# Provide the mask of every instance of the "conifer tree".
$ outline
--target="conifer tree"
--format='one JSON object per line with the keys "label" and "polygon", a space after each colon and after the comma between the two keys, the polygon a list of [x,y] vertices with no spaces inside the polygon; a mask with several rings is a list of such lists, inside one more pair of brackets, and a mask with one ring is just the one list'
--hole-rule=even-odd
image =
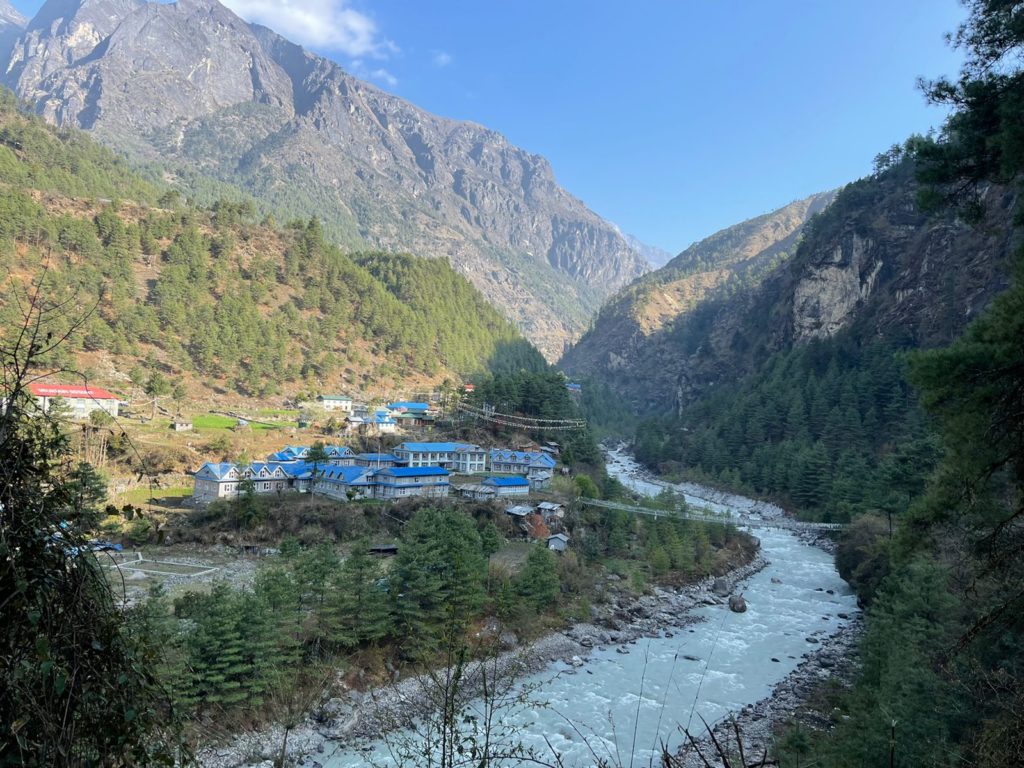
{"label": "conifer tree", "polygon": [[552,606],[558,597],[560,584],[554,555],[543,542],[532,545],[522,570],[517,576],[514,583],[515,590],[524,603],[536,612],[543,612]]}
{"label": "conifer tree", "polygon": [[456,509],[421,509],[406,525],[400,550],[392,568],[391,593],[398,636],[403,638],[413,650],[422,647],[443,632],[464,627],[483,602],[486,565],[477,531],[471,519]]}
{"label": "conifer tree", "polygon": [[361,539],[353,543],[350,553],[344,560],[336,577],[325,610],[329,613],[330,640],[344,648],[353,648],[361,645],[377,643],[388,637],[392,630],[391,607],[387,599],[386,589],[381,582],[381,570],[378,562],[369,553],[369,540]]}

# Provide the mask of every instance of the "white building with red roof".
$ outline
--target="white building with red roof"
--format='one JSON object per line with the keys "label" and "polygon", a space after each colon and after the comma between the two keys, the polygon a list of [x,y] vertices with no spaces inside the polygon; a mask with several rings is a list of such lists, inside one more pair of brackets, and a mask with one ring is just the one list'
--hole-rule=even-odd
{"label": "white building with red roof", "polygon": [[47,412],[54,400],[60,400],[68,407],[74,419],[87,419],[93,411],[102,410],[115,417],[118,415],[119,401],[118,397],[102,388],[86,385],[67,385],[36,382],[29,385],[29,389],[41,410]]}

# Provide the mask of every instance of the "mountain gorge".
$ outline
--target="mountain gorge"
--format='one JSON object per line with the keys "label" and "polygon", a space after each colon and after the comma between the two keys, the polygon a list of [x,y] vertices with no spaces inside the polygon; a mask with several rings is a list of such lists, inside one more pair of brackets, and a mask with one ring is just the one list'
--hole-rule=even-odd
{"label": "mountain gorge", "polygon": [[330,238],[346,248],[373,247],[447,259],[550,357],[556,357],[608,295],[645,272],[647,263],[616,229],[559,186],[547,160],[511,145],[503,136],[478,125],[434,116],[347,74],[335,63],[310,53],[265,28],[246,23],[214,0],[185,0],[172,4],[125,0],[48,0],[13,43],[2,81],[55,126],[82,128],[137,161],[159,163],[158,173],[196,195],[196,174],[236,186],[253,196],[263,211],[285,218],[318,216]]}
{"label": "mountain gorge", "polygon": [[818,195],[728,229],[691,247],[662,269],[641,278],[604,306],[591,329],[566,355],[561,364],[574,375],[591,375],[607,383],[639,413],[680,412],[699,397],[758,370],[772,355],[851,331],[861,343],[882,339],[901,347],[931,347],[950,342],[1007,285],[1014,192],[995,186],[985,191],[992,212],[981,226],[968,224],[949,211],[933,215],[918,209],[912,162],[908,161],[881,174],[848,185],[838,194]]}
{"label": "mountain gorge", "polygon": [[684,375],[688,356],[678,338],[707,312],[707,306],[744,294],[793,253],[805,223],[834,199],[834,192],[809,196],[770,213],[723,230],[691,246],[662,267],[623,289],[602,308],[587,333],[565,355],[560,364],[573,375],[590,375],[604,381],[638,413],[668,408],[672,403],[680,376]]}

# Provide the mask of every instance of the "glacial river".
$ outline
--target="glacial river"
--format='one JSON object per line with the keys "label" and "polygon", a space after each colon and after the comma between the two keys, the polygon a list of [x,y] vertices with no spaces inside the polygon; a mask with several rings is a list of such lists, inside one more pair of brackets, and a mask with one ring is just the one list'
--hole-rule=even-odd
{"label": "glacial river", "polygon": [[[706,620],[687,629],[675,630],[673,638],[639,639],[622,654],[614,647],[593,650],[584,668],[574,669],[560,662],[530,679],[529,702],[545,702],[544,706],[525,704],[511,708],[503,716],[523,744],[549,756],[552,747],[561,754],[564,766],[592,766],[598,758],[610,758],[612,764],[646,766],[662,741],[674,747],[684,740],[678,726],[690,724],[693,733],[703,730],[698,715],[711,723],[768,695],[774,685],[794,669],[803,655],[815,647],[806,638],[821,638],[838,630],[844,622],[836,614],[856,614],[856,598],[834,569],[832,555],[801,542],[790,532],[770,529],[755,529],[769,566],[739,586],[747,599],[748,611],[737,615],[721,604],[696,608],[690,613]],[[639,492],[655,496],[662,488],[644,479],[642,471],[628,454],[613,450],[607,454],[609,473]],[[393,763],[386,744],[379,743],[360,750],[339,749],[326,760],[326,768]],[[757,503],[733,496],[718,504],[686,494],[689,503],[725,512],[743,511],[757,515]]]}

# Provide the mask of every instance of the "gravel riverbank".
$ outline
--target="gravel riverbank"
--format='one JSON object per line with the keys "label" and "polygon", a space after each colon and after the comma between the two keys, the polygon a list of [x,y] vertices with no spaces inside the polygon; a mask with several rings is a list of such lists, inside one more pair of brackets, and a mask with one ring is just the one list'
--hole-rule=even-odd
{"label": "gravel riverbank", "polygon": [[[606,601],[592,611],[592,622],[573,625],[564,631],[552,633],[526,646],[504,652],[484,662],[486,668],[472,667],[466,673],[467,699],[477,697],[484,670],[490,680],[519,678],[548,669],[556,662],[563,662],[574,670],[585,665],[588,654],[595,648],[615,648],[624,654],[643,637],[669,636],[696,622],[688,611],[700,605],[725,604],[736,586],[768,565],[759,552],[750,562],[717,579],[710,577],[678,590],[657,588],[638,598],[618,586],[617,577],[609,576],[605,589]],[[434,688],[426,676],[418,676],[366,693],[352,691],[331,700],[288,735],[287,764],[312,768],[323,764],[337,743],[354,746],[408,725],[435,709]],[[275,727],[263,731],[239,735],[230,744],[202,751],[198,756],[200,763],[208,768],[237,768],[241,766],[271,767],[283,743],[283,729]]]}

